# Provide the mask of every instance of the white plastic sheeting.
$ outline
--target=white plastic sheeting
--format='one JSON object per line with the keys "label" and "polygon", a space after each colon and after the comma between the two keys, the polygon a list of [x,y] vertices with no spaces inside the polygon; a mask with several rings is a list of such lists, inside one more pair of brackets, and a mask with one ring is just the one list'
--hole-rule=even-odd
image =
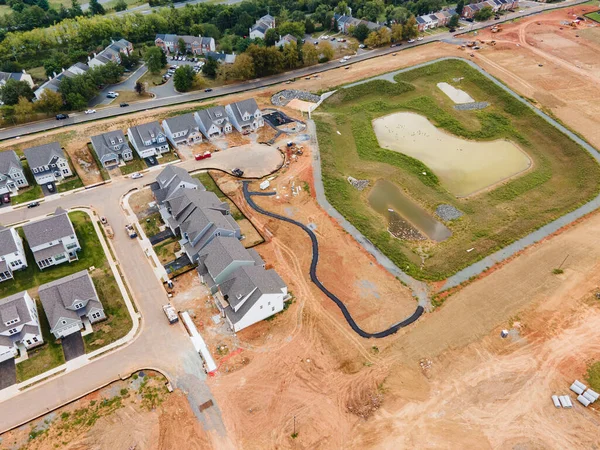
{"label": "white plastic sheeting", "polygon": [[190,336],[193,344],[195,348],[200,354],[205,363],[205,368],[208,373],[214,372],[217,368],[215,363],[203,339],[199,333],[188,312],[185,311],[181,313],[181,317]]}

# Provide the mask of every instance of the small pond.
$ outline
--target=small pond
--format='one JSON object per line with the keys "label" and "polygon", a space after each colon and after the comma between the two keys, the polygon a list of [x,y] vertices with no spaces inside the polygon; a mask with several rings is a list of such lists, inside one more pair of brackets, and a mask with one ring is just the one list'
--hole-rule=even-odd
{"label": "small pond", "polygon": [[389,220],[389,232],[396,237],[407,240],[417,240],[424,239],[424,236],[434,241],[440,242],[445,240],[452,235],[452,231],[440,222],[436,220],[427,212],[409,198],[394,184],[386,180],[378,180],[369,194],[368,199],[370,206]]}

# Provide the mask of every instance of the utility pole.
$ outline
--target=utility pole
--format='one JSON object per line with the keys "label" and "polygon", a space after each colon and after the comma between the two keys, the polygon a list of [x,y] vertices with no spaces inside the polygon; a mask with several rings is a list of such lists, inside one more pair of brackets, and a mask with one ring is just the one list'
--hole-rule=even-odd
{"label": "utility pole", "polygon": [[569,256],[569,254],[567,254],[567,255],[559,266],[558,269],[559,270],[560,270],[562,266],[566,261]]}
{"label": "utility pole", "polygon": [[296,422],[296,417],[294,414],[293,419],[293,435],[296,435],[296,430],[295,426]]}

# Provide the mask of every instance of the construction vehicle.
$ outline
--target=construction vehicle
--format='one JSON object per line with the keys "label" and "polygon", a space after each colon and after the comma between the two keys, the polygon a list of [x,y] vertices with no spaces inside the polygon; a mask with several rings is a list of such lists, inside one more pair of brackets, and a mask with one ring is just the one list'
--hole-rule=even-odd
{"label": "construction vehicle", "polygon": [[475,46],[476,45],[476,41],[470,41],[465,45],[470,48],[471,48]]}
{"label": "construction vehicle", "polygon": [[125,226],[126,230],[126,231],[131,239],[138,237],[138,235],[135,229],[132,224],[128,224]]}
{"label": "construction vehicle", "polygon": [[163,310],[170,324],[174,324],[174,323],[178,322],[179,319],[176,310],[170,303],[168,304],[163,305]]}

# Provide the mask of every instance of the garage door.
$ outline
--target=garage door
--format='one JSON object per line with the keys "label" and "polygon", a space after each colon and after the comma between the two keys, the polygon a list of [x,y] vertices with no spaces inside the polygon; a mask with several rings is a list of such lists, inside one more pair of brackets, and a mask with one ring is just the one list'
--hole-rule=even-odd
{"label": "garage door", "polygon": [[80,331],[80,324],[78,323],[74,323],[74,324],[61,330],[60,333],[60,337],[64,337],[74,333]]}

